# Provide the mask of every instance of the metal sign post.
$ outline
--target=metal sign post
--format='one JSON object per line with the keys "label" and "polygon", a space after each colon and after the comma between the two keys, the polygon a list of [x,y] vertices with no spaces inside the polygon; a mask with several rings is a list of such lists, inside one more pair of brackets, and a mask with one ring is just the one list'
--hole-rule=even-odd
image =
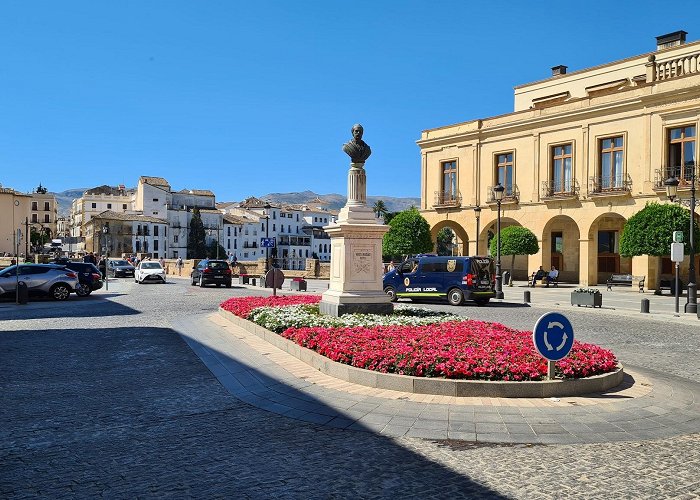
{"label": "metal sign post", "polygon": [[675,316],[679,316],[679,291],[680,287],[679,278],[679,263],[683,261],[684,255],[684,246],[682,242],[682,232],[676,231],[673,236],[674,241],[671,245],[671,259],[675,264]]}
{"label": "metal sign post", "polygon": [[544,358],[548,360],[548,380],[554,379],[554,368],[555,362],[562,359],[567,356],[573,346],[574,338],[574,330],[569,320],[563,314],[551,312],[545,314],[538,319],[533,330],[533,343],[535,348]]}

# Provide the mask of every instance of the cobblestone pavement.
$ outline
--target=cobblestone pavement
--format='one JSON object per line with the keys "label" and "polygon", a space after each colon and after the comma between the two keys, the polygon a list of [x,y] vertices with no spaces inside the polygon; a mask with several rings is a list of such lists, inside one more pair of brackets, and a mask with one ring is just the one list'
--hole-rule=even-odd
{"label": "cobblestone pavement", "polygon": [[[646,441],[566,445],[511,445],[385,436],[366,428],[361,432],[315,424],[265,411],[231,396],[173,328],[174,324],[201,319],[203,323],[221,300],[233,294],[266,293],[262,290],[189,287],[183,279],[164,285],[137,285],[127,280],[114,280],[108,292],[101,290],[85,300],[71,299],[67,304],[41,300],[22,307],[0,302],[0,489],[0,497],[173,497],[298,498],[479,497],[540,498],[697,498],[700,491],[700,434],[688,434]],[[626,364],[664,372],[698,382],[697,326],[678,323],[668,328],[665,323],[606,314],[605,323],[620,331],[600,328],[601,315],[584,312],[570,314],[581,337],[615,349]],[[462,308],[465,314],[530,329],[543,310],[503,305],[485,308]]]}

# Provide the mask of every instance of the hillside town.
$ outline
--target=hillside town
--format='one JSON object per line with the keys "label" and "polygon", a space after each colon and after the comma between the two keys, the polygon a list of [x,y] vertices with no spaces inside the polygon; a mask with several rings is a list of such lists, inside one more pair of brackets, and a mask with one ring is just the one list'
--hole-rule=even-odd
{"label": "hillside town", "polygon": [[[236,203],[217,203],[214,192],[204,189],[173,189],[167,180],[161,177],[140,176],[134,190],[103,185],[86,190],[81,197],[73,200],[69,217],[60,217],[56,198],[41,185],[32,193],[21,193],[9,188],[0,188],[0,206],[5,213],[12,213],[12,220],[26,221],[29,232],[45,236],[44,243],[54,242],[54,250],[72,257],[80,257],[89,253],[122,257],[134,255],[140,258],[167,259],[187,258],[188,235],[193,217],[198,213],[205,231],[205,244],[221,250],[219,257],[234,261],[254,261],[266,257],[266,250],[262,245],[262,238],[273,239],[275,246],[270,248],[268,256],[277,266],[293,270],[304,269],[307,257],[326,263],[330,260],[330,240],[323,227],[334,222],[338,212],[316,205],[275,203],[252,197]],[[38,248],[25,239],[17,245],[17,235],[9,228],[10,220],[4,219],[0,224],[9,226],[0,231],[4,236],[0,242],[0,254],[22,256],[51,250],[51,246]]]}

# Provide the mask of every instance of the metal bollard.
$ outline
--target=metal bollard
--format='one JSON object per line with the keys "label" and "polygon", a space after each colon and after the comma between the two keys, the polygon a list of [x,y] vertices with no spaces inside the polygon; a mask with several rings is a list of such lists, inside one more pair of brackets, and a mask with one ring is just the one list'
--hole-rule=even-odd
{"label": "metal bollard", "polygon": [[641,300],[641,313],[649,313],[649,307],[650,303],[649,299],[645,299],[647,298]]}
{"label": "metal bollard", "polygon": [[530,291],[524,291],[524,295],[523,300],[524,303],[530,303],[531,297]]}

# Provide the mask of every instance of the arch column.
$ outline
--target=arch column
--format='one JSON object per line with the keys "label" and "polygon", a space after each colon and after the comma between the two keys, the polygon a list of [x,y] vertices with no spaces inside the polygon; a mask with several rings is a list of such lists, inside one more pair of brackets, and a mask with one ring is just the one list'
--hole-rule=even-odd
{"label": "arch column", "polygon": [[[597,252],[593,248],[596,243],[595,239],[583,238],[579,238],[579,269],[580,283],[582,286],[597,285],[597,266],[594,260],[597,256]],[[581,270],[587,270],[583,274]]]}

